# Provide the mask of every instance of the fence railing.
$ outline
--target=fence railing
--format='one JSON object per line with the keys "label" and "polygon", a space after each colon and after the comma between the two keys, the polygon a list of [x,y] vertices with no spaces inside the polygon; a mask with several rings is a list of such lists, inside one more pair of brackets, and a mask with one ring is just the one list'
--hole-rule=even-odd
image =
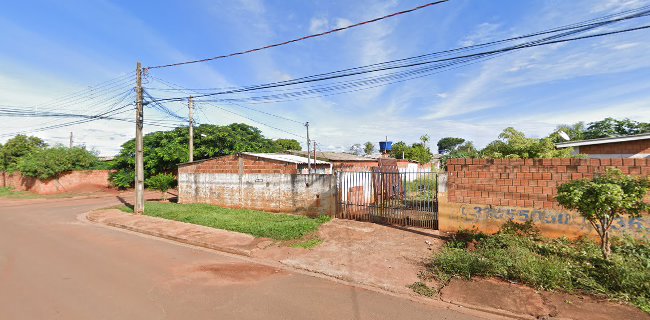
{"label": "fence railing", "polygon": [[383,172],[379,170],[370,172],[337,172],[338,200],[337,217],[341,218],[362,220],[385,223],[437,228],[438,199],[437,195],[438,185],[438,174],[430,172]]}

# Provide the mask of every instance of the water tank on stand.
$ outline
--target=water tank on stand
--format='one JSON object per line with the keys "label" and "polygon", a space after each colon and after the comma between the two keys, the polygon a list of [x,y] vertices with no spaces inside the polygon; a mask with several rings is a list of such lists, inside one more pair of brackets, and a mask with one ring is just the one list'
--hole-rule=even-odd
{"label": "water tank on stand", "polygon": [[382,154],[387,153],[389,153],[392,149],[392,141],[383,141],[379,142],[379,149]]}

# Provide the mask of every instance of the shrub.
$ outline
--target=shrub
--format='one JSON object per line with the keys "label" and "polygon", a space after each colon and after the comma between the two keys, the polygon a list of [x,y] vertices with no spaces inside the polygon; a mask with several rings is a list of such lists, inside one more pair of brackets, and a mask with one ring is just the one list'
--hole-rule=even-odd
{"label": "shrub", "polygon": [[539,236],[533,223],[518,224],[513,222],[504,224],[498,233],[491,235],[482,234],[472,230],[462,230],[435,256],[429,266],[431,272],[443,281],[453,277],[470,278],[476,276],[497,277],[526,284],[536,288],[572,292],[576,291],[594,294],[606,295],[612,298],[629,301],[650,313],[650,242],[643,240],[636,240],[632,238],[613,238],[612,243],[612,253],[609,261],[603,258],[599,245],[589,239],[580,239],[572,241],[565,239],[547,239]]}
{"label": "shrub", "polygon": [[154,176],[153,176],[146,180],[145,181],[147,188],[160,191],[164,200],[166,192],[174,186],[176,182],[176,178],[171,174],[159,174]]}
{"label": "shrub", "polygon": [[559,186],[558,190],[557,201],[565,208],[578,211],[592,226],[600,237],[601,249],[604,258],[608,259],[611,254],[609,231],[615,219],[623,215],[627,215],[631,217],[638,217],[640,213],[650,208],[644,201],[650,187],[650,180],[646,178],[635,178],[625,175],[618,169],[609,168],[604,175],[599,175],[592,179],[574,180]]}
{"label": "shrub", "polygon": [[133,171],[121,170],[123,171],[119,171],[111,172],[109,178],[113,186],[119,189],[125,189],[129,188],[133,186],[135,182],[135,172]]}
{"label": "shrub", "polygon": [[55,147],[39,149],[25,155],[18,160],[16,166],[17,170],[23,175],[28,177],[32,177],[44,180],[53,178],[64,172],[75,170],[84,170],[94,168],[99,162],[97,156],[92,152],[81,147],[68,148],[60,146]]}

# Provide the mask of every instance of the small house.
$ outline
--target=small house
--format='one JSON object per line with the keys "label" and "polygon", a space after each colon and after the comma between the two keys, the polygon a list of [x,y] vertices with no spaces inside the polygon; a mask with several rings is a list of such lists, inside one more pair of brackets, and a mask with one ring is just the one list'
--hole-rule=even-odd
{"label": "small house", "polygon": [[559,149],[573,147],[575,154],[583,154],[590,158],[650,158],[650,134],[643,134],[615,137],[574,141],[570,141],[554,144]]}
{"label": "small house", "polygon": [[[235,155],[231,155],[190,162],[179,165],[178,176],[179,203],[205,203],[231,208],[241,208],[275,212],[286,212],[313,215],[330,214],[334,212],[335,188],[335,180],[331,174],[333,165],[324,161],[310,161],[306,158],[294,155],[265,153],[240,153]],[[309,165],[313,171],[308,172]]]}

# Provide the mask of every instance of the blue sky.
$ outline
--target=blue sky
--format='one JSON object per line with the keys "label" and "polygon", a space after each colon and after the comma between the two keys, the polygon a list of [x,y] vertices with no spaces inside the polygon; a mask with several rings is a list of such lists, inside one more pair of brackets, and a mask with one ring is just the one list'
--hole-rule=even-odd
{"label": "blue sky", "polygon": [[[621,35],[524,50],[488,61],[401,83],[352,93],[280,103],[250,104],[246,106],[311,124],[311,134],[323,150],[344,150],[354,143],[383,140],[385,136],[394,141],[416,142],[421,134],[429,134],[434,142],[445,136],[463,137],[483,146],[496,138],[503,127],[512,126],[536,137],[547,135],[557,124],[599,120],[609,116],[650,122],[650,31],[645,30]],[[425,1],[373,1],[231,0],[227,1],[15,1],[4,4],[0,16],[0,105],[41,106],[56,98],[120,76],[133,71],[138,60],[147,66],[213,56],[256,47],[330,29],[417,6]],[[187,87],[204,88],[247,85],[283,80],[489,41],[572,23],[650,4],[644,0],[532,1],[474,1],[452,0],[446,3],[398,17],[331,35],[243,56],[176,68],[152,70],[150,76]],[[133,124],[110,121],[99,121],[82,125],[35,133],[50,143],[67,143],[69,132],[73,130],[76,141],[107,155],[117,152],[122,143],[133,136]],[[258,126],[269,137],[295,137],[205,104],[197,113],[199,122],[219,124],[243,122]],[[301,125],[235,106],[221,106],[258,121],[303,136],[305,131]],[[1,135],[61,120],[2,118]],[[74,101],[51,106],[62,111],[91,112],[104,108],[99,97],[94,101]],[[147,108],[144,118],[163,119],[162,113]],[[161,83],[148,79],[146,85],[157,95]],[[186,109],[182,103],[169,103],[170,108],[184,115]],[[650,24],[650,18],[643,18],[634,25]],[[158,128],[146,127],[149,132]]]}

